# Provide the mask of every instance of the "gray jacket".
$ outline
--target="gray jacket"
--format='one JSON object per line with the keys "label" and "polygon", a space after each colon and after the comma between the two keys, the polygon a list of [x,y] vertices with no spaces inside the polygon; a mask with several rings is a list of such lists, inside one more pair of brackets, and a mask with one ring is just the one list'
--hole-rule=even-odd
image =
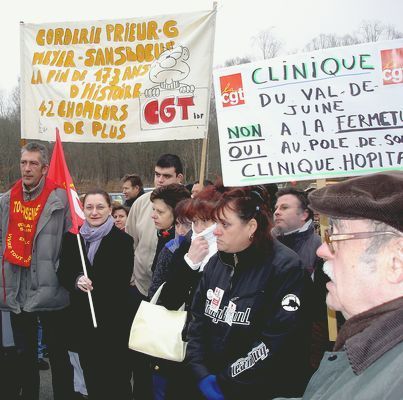
{"label": "gray jacket", "polygon": [[302,399],[311,400],[403,400],[403,375],[402,371],[403,359],[403,296],[356,315],[346,321],[340,331],[335,346],[340,351],[326,352],[317,371],[310,380]]}
{"label": "gray jacket", "polygon": [[[69,229],[71,221],[69,207],[66,192],[62,189],[56,189],[50,193],[37,225],[37,229],[35,234],[32,253],[32,259],[30,269],[14,265],[6,261],[2,267],[3,247],[8,228],[10,200],[10,191],[3,195],[0,200],[0,266],[2,270],[0,277],[0,309],[19,313],[23,311],[29,312],[58,310],[66,307],[69,303],[69,294],[59,283],[56,273],[59,263],[59,256],[63,234]],[[4,292],[7,296],[4,303]]]}
{"label": "gray jacket", "polygon": [[403,375],[402,371],[403,359],[403,341],[399,344],[387,352],[360,375],[355,375],[352,369],[345,351],[339,352],[326,352],[317,371],[312,377],[304,394],[301,400],[385,400],[403,400]]}

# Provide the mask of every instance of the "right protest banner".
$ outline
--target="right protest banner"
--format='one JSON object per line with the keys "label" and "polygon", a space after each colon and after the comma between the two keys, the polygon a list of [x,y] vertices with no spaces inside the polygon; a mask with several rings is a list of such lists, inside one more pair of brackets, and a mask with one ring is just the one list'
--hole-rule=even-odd
{"label": "right protest banner", "polygon": [[214,71],[214,80],[222,169],[224,184],[230,186],[241,186],[265,183],[353,176],[388,170],[403,170],[403,39],[390,41],[327,49],[218,69]]}

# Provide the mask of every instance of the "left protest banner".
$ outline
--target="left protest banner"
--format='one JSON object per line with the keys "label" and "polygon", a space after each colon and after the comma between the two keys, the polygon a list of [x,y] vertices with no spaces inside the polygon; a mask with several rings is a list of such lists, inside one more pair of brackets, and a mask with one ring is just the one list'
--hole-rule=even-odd
{"label": "left protest banner", "polygon": [[109,143],[196,139],[205,137],[208,126],[209,106],[215,25],[216,9],[192,13],[117,20],[51,23],[47,24],[21,24],[21,99],[22,117],[21,124],[22,138],[52,141],[57,127],[64,142],[98,142]]}

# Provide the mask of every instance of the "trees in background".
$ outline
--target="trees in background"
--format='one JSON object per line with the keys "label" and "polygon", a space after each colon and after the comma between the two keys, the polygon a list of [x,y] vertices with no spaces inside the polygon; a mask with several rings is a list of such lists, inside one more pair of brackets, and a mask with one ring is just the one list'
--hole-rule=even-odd
{"label": "trees in background", "polygon": [[282,45],[281,41],[277,39],[273,31],[273,27],[263,30],[259,31],[257,35],[252,38],[252,40],[257,47],[260,51],[263,59],[268,59],[276,57],[279,53],[281,49]]}
{"label": "trees in background", "polygon": [[380,21],[365,21],[364,19],[361,23],[357,31],[351,34],[340,35],[332,34],[321,34],[313,38],[304,48],[305,51],[310,51],[328,48],[352,45],[361,43],[374,42],[384,40],[398,39],[403,37],[403,33],[399,31],[394,27],[390,25],[381,23]]}
{"label": "trees in background", "polygon": [[[161,154],[168,152],[178,154],[184,162],[186,182],[192,182],[198,178],[202,145],[202,140],[190,140],[188,141],[178,141],[116,144],[88,143],[65,143],[64,148],[67,161],[71,173],[78,190],[84,191],[93,186],[100,186],[110,191],[120,191],[120,178],[127,173],[135,173],[141,176],[146,186],[153,186],[153,167],[156,160]],[[19,179],[20,125],[20,93],[18,86],[8,97],[0,93],[0,192],[7,190],[15,180]],[[342,35],[328,34],[323,33],[312,39],[302,50],[309,51],[332,47],[344,46],[373,41],[401,38],[403,34],[394,27],[377,21],[363,21],[355,33]],[[217,120],[213,90],[210,106],[208,148],[205,178],[214,181],[216,177],[221,175]],[[278,56],[283,45],[275,36],[272,27],[259,32],[251,41],[257,46],[262,57],[266,59]],[[239,56],[225,61],[225,66],[238,65],[252,61],[251,56]],[[46,143],[50,151],[52,145]]]}

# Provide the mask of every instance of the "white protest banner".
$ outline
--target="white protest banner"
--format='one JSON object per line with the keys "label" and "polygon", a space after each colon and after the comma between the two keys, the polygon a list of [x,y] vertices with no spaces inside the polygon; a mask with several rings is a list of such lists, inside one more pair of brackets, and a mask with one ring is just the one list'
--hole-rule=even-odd
{"label": "white protest banner", "polygon": [[54,140],[55,129],[59,128],[63,142],[139,142],[204,138],[208,125],[208,111],[212,66],[216,10],[131,19],[40,24],[21,24],[21,40],[22,138],[29,139]]}
{"label": "white protest banner", "polygon": [[384,170],[403,169],[403,39],[391,41],[328,49],[224,68],[214,71],[214,82],[224,185],[241,186],[264,183],[361,175]]}

